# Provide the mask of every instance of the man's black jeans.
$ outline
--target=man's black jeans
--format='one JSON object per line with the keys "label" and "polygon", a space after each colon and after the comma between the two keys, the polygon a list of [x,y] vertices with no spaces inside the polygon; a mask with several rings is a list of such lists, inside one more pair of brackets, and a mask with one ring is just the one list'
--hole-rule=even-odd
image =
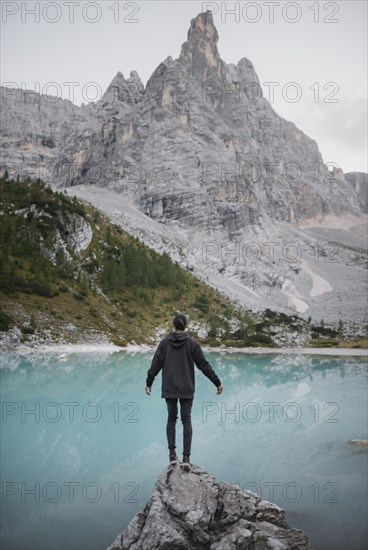
{"label": "man's black jeans", "polygon": [[[181,419],[183,426],[183,455],[190,455],[191,449],[192,434],[191,413],[193,399],[180,399],[180,405]],[[167,403],[168,415],[167,427],[166,431],[167,435],[168,446],[170,450],[174,450],[176,446],[176,423],[178,416],[178,398],[165,398]]]}

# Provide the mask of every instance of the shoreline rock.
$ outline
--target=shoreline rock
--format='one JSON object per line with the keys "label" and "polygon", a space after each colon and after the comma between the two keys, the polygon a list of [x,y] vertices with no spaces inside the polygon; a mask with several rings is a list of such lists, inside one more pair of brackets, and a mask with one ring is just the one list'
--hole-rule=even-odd
{"label": "shoreline rock", "polygon": [[253,492],[242,490],[236,485],[216,480],[214,476],[196,465],[192,465],[191,473],[184,472],[178,465],[168,465],[161,472],[150,497],[143,509],[136,514],[122,534],[118,535],[108,550],[140,550],[154,548],[165,550],[237,550],[242,549],[313,550],[304,532],[298,529],[289,528],[285,516],[285,511],[274,504],[261,498]]}
{"label": "shoreline rock", "polygon": [[350,444],[354,446],[364,447],[368,447],[368,440],[366,439],[353,439],[349,441]]}

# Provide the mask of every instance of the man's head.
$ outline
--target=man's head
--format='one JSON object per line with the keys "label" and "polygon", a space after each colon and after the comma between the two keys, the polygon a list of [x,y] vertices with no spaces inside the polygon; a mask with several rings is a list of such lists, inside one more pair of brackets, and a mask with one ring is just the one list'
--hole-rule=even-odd
{"label": "man's head", "polygon": [[174,316],[173,321],[173,325],[176,330],[183,331],[187,328],[188,324],[188,321],[185,315],[181,313],[178,313]]}

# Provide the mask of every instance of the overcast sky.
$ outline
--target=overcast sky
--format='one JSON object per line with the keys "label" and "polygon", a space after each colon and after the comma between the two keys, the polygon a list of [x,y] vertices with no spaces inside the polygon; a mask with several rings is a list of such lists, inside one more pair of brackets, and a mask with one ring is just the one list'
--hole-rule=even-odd
{"label": "overcast sky", "polygon": [[[209,2],[187,1],[134,1],[106,0],[95,2],[85,0],[26,2],[1,0],[1,82],[71,99],[78,104],[99,98],[119,70],[128,78],[131,70],[136,70],[145,84],[154,70],[167,56],[178,57],[192,18],[207,8],[214,12],[214,21],[219,34],[218,48],[223,61],[236,64],[243,56],[251,60],[259,77],[264,95],[271,100],[269,82],[276,83],[272,105],[278,114],[291,121],[317,142],[325,163],[335,163],[345,171],[367,171],[367,1],[271,1]],[[296,94],[302,96],[295,102]]]}

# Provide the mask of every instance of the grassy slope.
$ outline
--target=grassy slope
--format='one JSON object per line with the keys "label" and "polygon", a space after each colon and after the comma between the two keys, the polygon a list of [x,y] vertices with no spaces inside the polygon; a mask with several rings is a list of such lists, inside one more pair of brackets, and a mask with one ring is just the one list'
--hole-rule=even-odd
{"label": "grassy slope", "polygon": [[[125,232],[96,210],[61,194],[54,193],[40,182],[22,182],[0,181],[2,201],[0,211],[2,220],[0,270],[0,293],[2,305],[0,328],[4,329],[15,325],[22,329],[25,339],[32,338],[32,333],[56,341],[61,337],[67,341],[92,340],[103,335],[115,342],[151,342],[158,327],[169,331],[172,315],[177,311],[185,311],[192,321],[209,326],[215,316],[234,317],[244,316],[252,323],[250,314],[236,309],[227,298],[209,287],[166,257],[165,261],[156,253]],[[68,232],[76,216],[82,217],[92,227],[93,237],[89,246],[79,254],[64,242],[65,248],[71,257],[69,262],[59,255],[58,265],[45,257],[61,244],[57,240],[57,230],[62,236]],[[127,285],[121,284],[120,255],[128,250],[133,253],[130,264],[126,258],[124,275],[127,280]],[[135,277],[138,272],[150,272],[162,262],[162,268],[154,285],[151,278]],[[76,327],[75,332],[70,332],[70,323]],[[106,268],[108,262],[110,268],[111,274]]]}

